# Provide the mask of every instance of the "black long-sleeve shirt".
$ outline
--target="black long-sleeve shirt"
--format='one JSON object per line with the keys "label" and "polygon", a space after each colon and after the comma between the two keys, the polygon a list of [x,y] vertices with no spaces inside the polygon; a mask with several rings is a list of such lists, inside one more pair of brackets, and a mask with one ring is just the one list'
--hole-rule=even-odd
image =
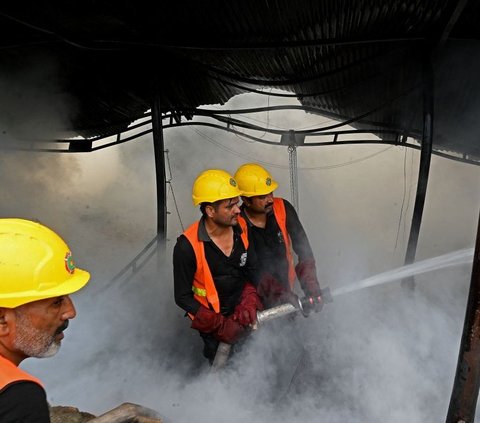
{"label": "black long-sleeve shirt", "polygon": [[50,423],[49,409],[44,389],[36,383],[28,381],[19,381],[8,386],[0,392],[0,422],[5,423]]}
{"label": "black long-sleeve shirt", "polygon": [[[256,257],[257,261],[257,270],[256,279],[259,280],[262,274],[267,273],[271,275],[286,287],[288,287],[288,263],[285,250],[285,243],[282,233],[274,215],[273,210],[267,216],[265,228],[261,228],[254,225],[248,218],[245,212],[245,205],[241,206],[241,214],[247,222],[249,233],[249,238],[255,246]],[[293,250],[297,256],[299,262],[309,259],[313,259],[314,257],[307,235],[292,204],[283,199],[285,205],[286,215],[286,227],[291,240]]]}
{"label": "black long-sleeve shirt", "polygon": [[[224,315],[231,315],[239,301],[244,285],[246,281],[253,281],[255,262],[255,251],[250,246],[247,252],[241,238],[242,230],[239,224],[233,227],[234,244],[230,256],[226,256],[210,238],[207,233],[204,222],[202,217],[198,231],[198,239],[204,243],[205,255],[220,300],[220,312]],[[195,314],[201,305],[193,296],[192,285],[196,268],[196,259],[193,247],[183,233],[177,240],[173,253],[174,296],[176,304],[188,313]]]}

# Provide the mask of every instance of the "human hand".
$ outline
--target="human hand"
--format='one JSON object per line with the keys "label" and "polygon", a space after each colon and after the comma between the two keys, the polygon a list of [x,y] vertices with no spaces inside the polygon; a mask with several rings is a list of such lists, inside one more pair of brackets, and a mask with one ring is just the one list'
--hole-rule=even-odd
{"label": "human hand", "polygon": [[258,294],[256,289],[251,283],[247,282],[245,285],[241,295],[240,302],[235,308],[233,315],[234,320],[241,324],[243,326],[252,326],[256,323],[257,317],[257,311],[263,310],[263,305]]}

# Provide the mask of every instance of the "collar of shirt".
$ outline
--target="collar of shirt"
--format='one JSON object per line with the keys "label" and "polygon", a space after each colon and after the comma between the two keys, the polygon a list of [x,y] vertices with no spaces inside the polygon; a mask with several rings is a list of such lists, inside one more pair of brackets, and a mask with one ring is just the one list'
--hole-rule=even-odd
{"label": "collar of shirt", "polygon": [[[205,226],[205,219],[206,218],[202,217],[198,228],[198,239],[203,242],[210,242],[212,241],[207,232],[207,230]],[[238,224],[234,226],[233,227],[234,237],[236,238],[240,236],[243,232],[239,224]]]}

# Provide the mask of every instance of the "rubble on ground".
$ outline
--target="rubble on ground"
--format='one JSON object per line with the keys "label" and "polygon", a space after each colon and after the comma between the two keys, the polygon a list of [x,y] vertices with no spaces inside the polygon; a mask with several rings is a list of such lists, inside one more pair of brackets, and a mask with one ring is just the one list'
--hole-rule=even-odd
{"label": "rubble on ground", "polygon": [[159,417],[157,412],[148,408],[135,404],[129,403],[125,403],[105,413],[98,417],[92,414],[78,410],[78,408],[67,406],[50,406],[50,415],[51,423],[133,423],[163,423]]}

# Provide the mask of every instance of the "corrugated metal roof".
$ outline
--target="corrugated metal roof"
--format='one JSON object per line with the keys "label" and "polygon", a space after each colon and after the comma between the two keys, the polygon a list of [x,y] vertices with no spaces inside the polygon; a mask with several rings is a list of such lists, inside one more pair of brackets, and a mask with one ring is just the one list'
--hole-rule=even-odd
{"label": "corrugated metal roof", "polygon": [[[420,136],[422,125],[422,60],[434,51],[434,66],[438,68],[436,89],[442,89],[447,71],[443,68],[459,44],[469,39],[479,40],[480,5],[474,1],[412,0],[408,1],[354,0],[300,0],[186,1],[151,3],[146,1],[11,2],[0,7],[0,72],[4,78],[46,62],[55,63],[62,87],[74,100],[76,111],[69,130],[87,137],[106,135],[121,131],[151,108],[153,96],[158,92],[163,112],[191,109],[202,105],[223,103],[236,94],[260,87],[276,87],[295,94],[303,104],[317,107],[329,115],[347,119],[366,115],[354,124],[358,127],[383,128],[400,128],[404,133]],[[460,149],[480,157],[480,147],[475,144]],[[449,140],[438,136],[435,141],[449,147]]]}

